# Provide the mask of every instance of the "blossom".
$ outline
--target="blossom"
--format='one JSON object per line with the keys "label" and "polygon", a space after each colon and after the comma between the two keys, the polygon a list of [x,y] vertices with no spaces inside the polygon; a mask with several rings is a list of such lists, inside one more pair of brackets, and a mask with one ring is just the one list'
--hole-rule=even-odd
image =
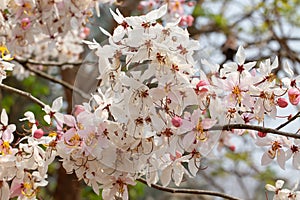
{"label": "blossom", "polygon": [[34,113],[33,113],[30,111],[26,111],[24,114],[25,118],[20,119],[20,121],[23,121],[28,120],[28,121],[30,124],[31,132],[33,136],[34,134],[34,133],[37,129],[38,122],[35,119]]}
{"label": "blossom", "polygon": [[240,46],[238,49],[236,56],[237,63],[234,62],[226,63],[222,66],[225,67],[221,70],[220,74],[225,73],[225,74],[230,73],[236,71],[243,75],[244,76],[248,76],[250,75],[249,70],[255,66],[256,64],[256,62],[250,62],[245,64],[246,57],[244,48],[242,47],[244,46]]}
{"label": "blossom", "polygon": [[51,119],[53,118],[57,120],[57,122],[63,122],[63,116],[62,114],[58,112],[62,107],[63,103],[63,101],[62,97],[58,97],[58,98],[54,100],[51,107],[48,105],[47,105],[42,109],[47,113],[44,117],[44,120],[49,124],[51,123]]}
{"label": "blossom", "polygon": [[12,154],[12,148],[10,145],[14,138],[13,132],[16,130],[16,126],[13,124],[8,124],[8,117],[5,109],[2,109],[0,123],[0,152],[2,155],[11,154]]}
{"label": "blossom", "polygon": [[277,162],[279,166],[283,169],[285,169],[286,156],[286,152],[285,152],[283,147],[287,144],[286,139],[285,139],[281,137],[277,137],[269,136],[270,135],[267,136],[262,138],[258,138],[256,142],[257,145],[260,146],[270,146],[266,152],[265,151],[261,159],[261,163],[262,165],[266,165],[273,161],[273,159],[277,158]]}
{"label": "blossom", "polygon": [[208,131],[205,131],[205,129],[208,129],[215,125],[217,121],[213,119],[205,118],[201,118],[201,111],[199,110],[195,110],[191,116],[190,115],[189,120],[184,120],[183,122],[183,126],[187,128],[188,132],[187,133],[184,137],[182,142],[185,149],[187,149],[194,143],[198,141],[200,141],[204,142],[208,139],[209,135]]}
{"label": "blossom", "polygon": [[31,20],[27,17],[25,19],[24,17],[21,21],[21,28],[24,30],[26,30],[30,28],[31,24]]}
{"label": "blossom", "polygon": [[296,191],[283,188],[284,182],[283,180],[278,180],[275,182],[275,186],[271,185],[272,184],[267,184],[265,185],[265,189],[269,191],[274,192],[275,194],[273,198],[273,200],[298,200],[300,196],[300,191]]}
{"label": "blossom", "polygon": [[292,159],[292,163],[294,168],[299,169],[300,169],[300,156],[299,141],[297,140],[295,140],[294,143],[289,144],[289,147],[287,151],[286,152],[286,160],[290,159],[291,157]]}
{"label": "blossom", "polygon": [[131,176],[126,174],[122,174],[120,175],[115,177],[113,176],[106,180],[108,181],[102,186],[103,188],[103,190],[102,195],[103,199],[112,199],[115,197],[119,197],[125,200],[129,199],[128,198],[128,185],[135,185],[135,183]]}

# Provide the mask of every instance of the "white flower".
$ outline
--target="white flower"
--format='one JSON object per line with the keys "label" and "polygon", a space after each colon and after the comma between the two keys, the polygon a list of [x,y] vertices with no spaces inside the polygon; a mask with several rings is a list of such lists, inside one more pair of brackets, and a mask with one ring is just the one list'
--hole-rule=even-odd
{"label": "white flower", "polygon": [[54,100],[51,107],[48,105],[47,105],[42,109],[47,113],[44,117],[44,120],[49,124],[51,123],[51,119],[54,118],[59,122],[63,122],[63,114],[57,112],[62,108],[63,102],[63,101],[62,97],[58,97],[58,98]]}

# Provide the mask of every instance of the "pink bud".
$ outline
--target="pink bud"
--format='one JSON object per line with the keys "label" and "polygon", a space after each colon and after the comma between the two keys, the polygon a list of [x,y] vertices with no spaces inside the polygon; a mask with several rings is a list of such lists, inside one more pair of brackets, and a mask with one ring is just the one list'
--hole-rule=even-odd
{"label": "pink bud", "polygon": [[31,22],[29,18],[23,18],[21,21],[21,28],[24,30],[26,30],[30,28],[31,24]]}
{"label": "pink bud", "polygon": [[277,103],[279,107],[284,108],[288,106],[288,103],[286,99],[284,98],[278,98]]}
{"label": "pink bud", "polygon": [[176,127],[180,127],[182,124],[182,119],[180,117],[176,116],[174,117],[173,117],[171,121],[174,126]]}
{"label": "pink bud", "polygon": [[260,132],[259,130],[258,135],[258,136],[262,138],[266,136],[267,134],[268,133]]}
{"label": "pink bud", "polygon": [[290,88],[288,91],[289,100],[292,105],[297,105],[299,103],[300,99],[300,93],[298,89],[294,88]]}
{"label": "pink bud", "polygon": [[232,146],[229,146],[229,149],[234,152],[236,148],[234,145],[230,145]]}
{"label": "pink bud", "polygon": [[44,135],[44,131],[41,129],[37,129],[34,133],[34,135],[33,133],[34,138],[39,139]]}

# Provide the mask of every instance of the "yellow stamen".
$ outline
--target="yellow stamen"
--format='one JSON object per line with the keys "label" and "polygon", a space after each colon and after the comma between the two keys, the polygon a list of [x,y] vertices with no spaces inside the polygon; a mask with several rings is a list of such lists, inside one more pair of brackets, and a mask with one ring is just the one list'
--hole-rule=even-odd
{"label": "yellow stamen", "polygon": [[56,137],[57,135],[57,133],[53,131],[51,132],[50,132],[48,136],[51,137]]}
{"label": "yellow stamen", "polygon": [[10,53],[6,46],[4,46],[0,45],[0,50],[2,59],[6,61],[10,61],[14,59],[13,57],[8,57],[7,55],[11,54]]}

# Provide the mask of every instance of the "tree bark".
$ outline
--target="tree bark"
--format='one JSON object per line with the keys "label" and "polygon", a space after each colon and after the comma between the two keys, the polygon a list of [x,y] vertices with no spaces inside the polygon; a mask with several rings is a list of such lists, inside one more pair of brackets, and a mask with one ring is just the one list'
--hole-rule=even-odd
{"label": "tree bark", "polygon": [[[80,194],[81,190],[80,187],[80,183],[77,178],[75,174],[67,174],[64,168],[63,168],[61,164],[58,170],[58,176],[56,190],[54,195],[54,199],[57,200],[79,200],[81,199]],[[70,69],[66,69],[61,71],[62,79],[67,82],[71,84],[73,84],[75,80],[77,69],[78,68],[74,67]],[[67,113],[71,114],[72,110],[72,91],[68,89],[65,89],[66,101],[67,99],[68,104]]]}

